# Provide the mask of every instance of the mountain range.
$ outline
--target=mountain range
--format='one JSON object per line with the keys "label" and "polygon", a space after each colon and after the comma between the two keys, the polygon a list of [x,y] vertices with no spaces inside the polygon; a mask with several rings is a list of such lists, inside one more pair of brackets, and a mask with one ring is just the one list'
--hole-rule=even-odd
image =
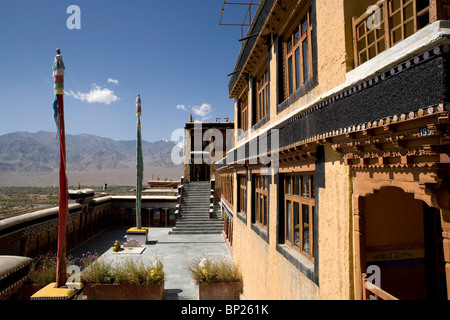
{"label": "mountain range", "polygon": [[[21,176],[25,175],[29,178],[35,176],[54,175],[59,172],[59,143],[54,132],[39,131],[35,133],[23,132],[18,132],[0,135],[0,186],[4,185],[5,177]],[[74,173],[96,173],[121,171],[133,172],[136,167],[136,140],[124,141],[119,141],[108,138],[86,134],[72,135],[66,134],[66,164],[67,172]],[[155,173],[174,171],[176,177],[180,178],[181,166],[173,164],[171,157],[171,152],[176,145],[173,141],[161,140],[154,142],[142,141],[142,149],[144,161],[144,168],[153,168],[153,178]]]}

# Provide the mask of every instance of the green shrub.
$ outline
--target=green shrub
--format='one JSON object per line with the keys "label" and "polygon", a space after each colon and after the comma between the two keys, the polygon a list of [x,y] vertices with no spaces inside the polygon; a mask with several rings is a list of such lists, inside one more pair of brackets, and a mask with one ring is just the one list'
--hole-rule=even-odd
{"label": "green shrub", "polygon": [[197,285],[204,284],[224,283],[235,282],[242,282],[242,277],[238,269],[234,266],[232,261],[228,258],[224,257],[218,257],[211,259],[204,256],[196,259],[189,265],[188,269],[191,273],[192,277]]}
{"label": "green shrub", "polygon": [[165,274],[163,270],[163,264],[158,258],[153,263],[145,262],[141,259],[137,259],[135,260],[131,258],[121,259],[115,262],[109,261],[101,257],[88,268],[82,272],[81,277],[82,283],[95,284],[163,284],[165,280]]}
{"label": "green shrub", "polygon": [[[33,259],[28,277],[28,282],[34,283],[40,286],[45,286],[50,283],[56,282],[56,273],[57,255],[52,252],[48,252],[48,253],[36,256]],[[74,257],[70,255],[66,257],[66,266],[77,265],[83,270],[90,266],[93,262],[97,260],[99,254],[95,253],[88,252],[80,257]]]}

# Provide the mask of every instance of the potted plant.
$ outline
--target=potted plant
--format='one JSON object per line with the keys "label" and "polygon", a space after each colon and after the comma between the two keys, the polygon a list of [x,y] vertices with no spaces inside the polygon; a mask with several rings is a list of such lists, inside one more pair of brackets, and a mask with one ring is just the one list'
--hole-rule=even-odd
{"label": "potted plant", "polygon": [[81,275],[81,281],[83,284],[83,292],[87,297],[88,300],[161,300],[164,293],[165,274],[163,270],[163,264],[158,258],[152,263],[146,262],[141,259],[133,259],[129,257],[114,262],[110,261],[105,258],[101,258],[96,261],[88,268],[83,271]]}
{"label": "potted plant", "polygon": [[230,258],[222,257],[208,258],[203,256],[196,259],[190,264],[188,268],[194,280],[199,288],[199,300],[239,300],[242,287],[242,277],[238,269],[233,264]]}

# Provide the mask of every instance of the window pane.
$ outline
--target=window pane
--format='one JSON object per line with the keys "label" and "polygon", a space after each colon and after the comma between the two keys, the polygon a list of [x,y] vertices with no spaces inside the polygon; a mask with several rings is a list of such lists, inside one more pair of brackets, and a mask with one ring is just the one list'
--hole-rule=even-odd
{"label": "window pane", "polygon": [[259,107],[258,110],[259,108],[258,113],[258,120],[262,119],[261,118],[261,112],[263,101],[261,94],[261,92],[258,96],[258,102],[259,100],[258,107]]}
{"label": "window pane", "polygon": [[293,92],[293,72],[292,67],[293,69],[292,62],[292,57],[290,57],[288,61],[288,68],[289,86],[289,94],[290,96]]}
{"label": "window pane", "polygon": [[296,30],[294,33],[294,44],[295,44],[299,41],[300,37],[299,30]]}
{"label": "window pane", "polygon": [[247,211],[247,200],[246,189],[244,192],[244,207],[246,213]]}
{"label": "window pane", "polygon": [[290,241],[291,242],[292,240],[292,236],[291,238],[292,233],[291,214],[291,201],[287,200],[289,201],[286,201],[286,240]]}
{"label": "window pane", "polygon": [[260,118],[262,119],[264,116],[265,103],[265,99],[264,90],[261,94],[262,106],[260,112]]}
{"label": "window pane", "polygon": [[308,19],[306,18],[302,21],[301,26],[302,35],[305,34],[308,28]]}
{"label": "window pane", "polygon": [[424,9],[429,6],[429,0],[418,0],[417,3],[417,11],[422,11]]}
{"label": "window pane", "polygon": [[287,177],[286,180],[286,194],[291,194],[291,177]]}
{"label": "window pane", "polygon": [[420,29],[426,26],[430,23],[429,13],[427,13],[419,17],[418,18],[418,27],[416,28]]}
{"label": "window pane", "polygon": [[300,51],[298,48],[295,52],[295,73],[296,89],[298,89],[299,88],[301,84],[300,71],[300,62],[301,64],[300,57]]}
{"label": "window pane", "polygon": [[302,205],[303,231],[303,238],[302,251],[306,253],[307,254],[309,254],[309,207],[306,205]]}
{"label": "window pane", "polygon": [[303,198],[304,197],[309,197],[309,176],[302,176],[302,184],[301,189]]}
{"label": "window pane", "polygon": [[255,213],[256,215],[255,220],[258,221],[260,220],[259,207],[259,201],[258,196],[255,200]]}
{"label": "window pane", "polygon": [[268,209],[267,196],[264,196],[264,218],[263,222],[264,220],[264,225],[267,226],[267,215]]}
{"label": "window pane", "polygon": [[406,38],[410,36],[415,33],[414,27],[414,23],[415,22],[411,21],[407,23],[406,23],[404,27],[405,37]]}
{"label": "window pane", "polygon": [[311,198],[315,198],[315,180],[314,176],[311,176]]}
{"label": "window pane", "polygon": [[289,39],[287,43],[287,52],[291,51],[292,49],[292,39]]}
{"label": "window pane", "polygon": [[293,184],[294,194],[296,195],[300,195],[300,185],[299,187],[300,183],[300,176],[294,176],[293,179]]}
{"label": "window pane", "polygon": [[303,42],[303,71],[304,81],[306,82],[309,78],[309,65],[308,46],[308,38],[306,38]]}
{"label": "window pane", "polygon": [[260,195],[259,198],[259,222],[262,223],[263,217],[263,195]]}
{"label": "window pane", "polygon": [[299,203],[295,202],[294,203],[294,210],[293,214],[294,224],[294,245],[298,247],[299,247],[300,243],[299,236],[300,238],[300,233],[299,214]]}

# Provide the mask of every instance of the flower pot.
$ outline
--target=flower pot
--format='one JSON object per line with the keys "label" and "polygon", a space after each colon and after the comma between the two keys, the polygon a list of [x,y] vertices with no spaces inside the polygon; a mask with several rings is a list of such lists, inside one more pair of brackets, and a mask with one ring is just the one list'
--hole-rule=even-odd
{"label": "flower pot", "polygon": [[199,300],[240,300],[240,295],[242,284],[238,282],[233,282],[229,283],[205,284],[199,285]]}
{"label": "flower pot", "polygon": [[83,284],[83,294],[86,295],[88,300],[162,300],[164,292],[164,284]]}

